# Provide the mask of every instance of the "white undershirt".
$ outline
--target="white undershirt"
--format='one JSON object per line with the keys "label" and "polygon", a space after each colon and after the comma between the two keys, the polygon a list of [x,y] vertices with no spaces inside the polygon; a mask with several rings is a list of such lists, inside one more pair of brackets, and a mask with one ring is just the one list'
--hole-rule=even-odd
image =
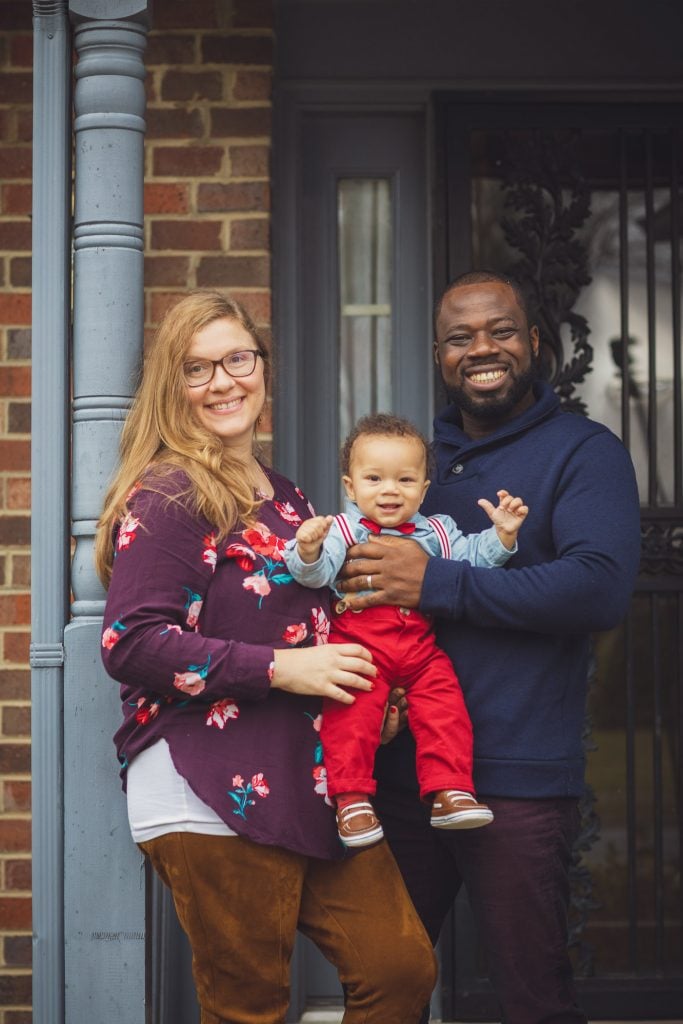
{"label": "white undershirt", "polygon": [[173,763],[167,741],[162,738],[136,756],[127,769],[127,796],[128,816],[132,837],[135,842],[145,842],[171,832],[187,832],[216,835],[236,835],[215,812],[194,793],[187,782],[177,771]]}

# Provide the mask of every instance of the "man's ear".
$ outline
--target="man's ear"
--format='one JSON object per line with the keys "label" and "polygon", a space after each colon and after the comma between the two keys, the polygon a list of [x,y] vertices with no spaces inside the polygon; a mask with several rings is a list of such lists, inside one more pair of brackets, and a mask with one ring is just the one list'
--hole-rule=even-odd
{"label": "man's ear", "polygon": [[342,476],[342,482],[347,496],[351,501],[355,501],[355,494],[351,478],[348,476]]}
{"label": "man's ear", "polygon": [[433,345],[433,355],[435,364],[440,368],[440,362],[438,342],[434,340]]}
{"label": "man's ear", "polygon": [[530,341],[532,349],[534,356],[538,356],[540,344],[540,339],[538,327],[534,325],[530,327],[529,332]]}

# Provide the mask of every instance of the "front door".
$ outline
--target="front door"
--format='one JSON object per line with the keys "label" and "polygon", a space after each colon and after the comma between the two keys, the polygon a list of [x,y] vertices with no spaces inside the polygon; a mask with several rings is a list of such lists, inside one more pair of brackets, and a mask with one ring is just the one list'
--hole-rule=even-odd
{"label": "front door", "polygon": [[[447,95],[436,101],[437,181],[435,293],[459,273],[474,267],[511,273],[537,292],[544,370],[569,409],[606,423],[629,447],[636,466],[642,506],[643,555],[638,586],[626,624],[594,639],[595,659],[585,731],[589,787],[583,806],[583,831],[575,853],[571,923],[571,947],[585,1007],[590,1017],[650,1020],[679,1017],[683,1005],[681,751],[683,695],[683,423],[681,342],[680,239],[683,220],[679,174],[683,161],[680,106],[663,103],[597,103],[589,99],[464,97]],[[479,951],[465,901],[449,923],[444,960],[444,1020],[498,1020]]]}

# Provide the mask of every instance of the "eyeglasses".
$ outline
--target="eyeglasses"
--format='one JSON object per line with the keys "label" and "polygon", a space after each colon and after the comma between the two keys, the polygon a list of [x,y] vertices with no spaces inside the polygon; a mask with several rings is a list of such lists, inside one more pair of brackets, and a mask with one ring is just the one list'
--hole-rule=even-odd
{"label": "eyeglasses", "polygon": [[242,350],[233,352],[218,360],[197,359],[186,362],[183,366],[183,373],[185,381],[189,387],[198,387],[210,383],[215,375],[216,367],[220,365],[229,376],[235,378],[246,377],[254,373],[258,356],[264,358],[263,353],[256,350]]}

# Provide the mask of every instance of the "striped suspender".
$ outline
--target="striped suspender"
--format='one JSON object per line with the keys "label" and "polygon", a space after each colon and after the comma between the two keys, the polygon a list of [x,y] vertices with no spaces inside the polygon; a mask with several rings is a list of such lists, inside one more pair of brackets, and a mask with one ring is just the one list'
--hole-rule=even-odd
{"label": "striped suspender", "polygon": [[451,546],[447,532],[441,521],[436,517],[429,517],[428,520],[436,534],[440,544],[442,557],[449,559],[451,558]]}
{"label": "striped suspender", "polygon": [[356,543],[355,536],[354,538],[348,518],[344,513],[337,515],[334,517],[340,531],[342,538],[348,547]]}

